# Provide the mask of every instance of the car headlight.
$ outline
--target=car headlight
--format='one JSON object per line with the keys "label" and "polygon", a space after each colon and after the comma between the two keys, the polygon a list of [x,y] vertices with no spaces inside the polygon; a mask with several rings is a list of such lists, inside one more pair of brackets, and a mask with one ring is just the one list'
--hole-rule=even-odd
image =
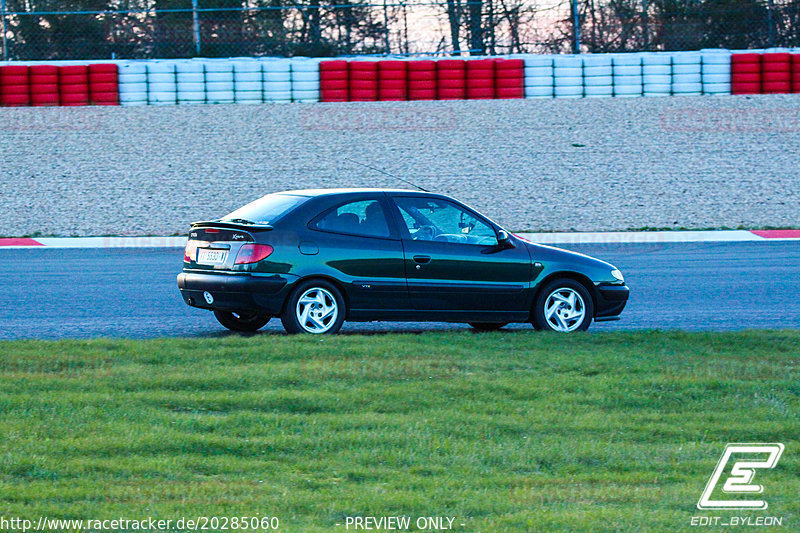
{"label": "car headlight", "polygon": [[624,278],[620,270],[616,269],[615,269],[611,271],[611,275],[616,279],[620,281],[624,282]]}

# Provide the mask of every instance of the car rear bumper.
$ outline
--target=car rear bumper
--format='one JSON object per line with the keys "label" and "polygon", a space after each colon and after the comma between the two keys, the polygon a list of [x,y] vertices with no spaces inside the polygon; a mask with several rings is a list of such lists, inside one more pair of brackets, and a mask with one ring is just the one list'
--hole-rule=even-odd
{"label": "car rear bumper", "polygon": [[624,285],[600,285],[596,287],[596,292],[597,296],[596,300],[595,321],[605,321],[618,319],[626,304],[629,296],[629,288]]}
{"label": "car rear bumper", "polygon": [[[183,272],[177,276],[177,283],[184,301],[191,306],[205,309],[238,311],[255,310],[275,315],[279,314],[290,286],[295,280],[292,276],[280,275],[261,276],[248,274],[207,273]],[[211,304],[207,299],[208,294],[211,298]]]}

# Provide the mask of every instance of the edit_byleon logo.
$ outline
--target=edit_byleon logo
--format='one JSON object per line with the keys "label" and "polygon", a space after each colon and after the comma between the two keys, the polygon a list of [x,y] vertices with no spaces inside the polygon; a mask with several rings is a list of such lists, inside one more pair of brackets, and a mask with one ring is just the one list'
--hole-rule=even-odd
{"label": "edit_byleon logo", "polygon": [[[769,470],[775,468],[784,450],[784,445],[780,443],[728,443],[725,448],[697,504],[697,508],[701,510],[763,510],[769,508],[766,500],[753,498],[753,495],[762,494],[764,489],[763,485],[753,482],[758,470]],[[732,465],[728,474],[721,486],[721,492],[731,499],[714,496],[715,490],[722,481],[729,463]],[[744,498],[747,494],[751,498]]]}

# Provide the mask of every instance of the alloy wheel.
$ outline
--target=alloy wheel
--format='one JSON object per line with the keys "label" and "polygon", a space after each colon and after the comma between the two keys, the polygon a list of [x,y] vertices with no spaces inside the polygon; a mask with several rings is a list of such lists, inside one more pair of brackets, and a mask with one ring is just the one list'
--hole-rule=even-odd
{"label": "alloy wheel", "polygon": [[544,315],[549,325],[553,330],[561,332],[570,332],[579,328],[585,317],[586,313],[586,309],[584,301],[581,295],[572,288],[564,287],[557,289],[550,293],[545,302],[544,311]]}
{"label": "alloy wheel", "polygon": [[297,303],[295,312],[299,324],[302,329],[310,333],[319,334],[324,333],[331,329],[336,322],[339,310],[336,299],[328,290],[318,287],[312,287],[302,293]]}

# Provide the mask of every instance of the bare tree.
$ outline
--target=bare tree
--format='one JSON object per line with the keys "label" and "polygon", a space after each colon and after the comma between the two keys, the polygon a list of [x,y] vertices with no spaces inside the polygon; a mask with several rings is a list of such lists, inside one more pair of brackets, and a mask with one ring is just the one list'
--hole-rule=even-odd
{"label": "bare tree", "polygon": [[447,0],[447,12],[450,29],[450,34],[453,54],[457,56],[461,55],[460,38],[461,12],[461,5],[460,0]]}
{"label": "bare tree", "polygon": [[500,4],[502,9],[502,13],[503,19],[507,25],[510,39],[509,50],[510,53],[515,53],[522,52],[520,37],[520,19],[522,4],[520,3],[512,4],[504,0],[500,0]]}
{"label": "bare tree", "polygon": [[468,12],[468,21],[469,37],[470,55],[483,55],[485,52],[485,45],[483,37],[483,4],[482,0],[467,0]]}

